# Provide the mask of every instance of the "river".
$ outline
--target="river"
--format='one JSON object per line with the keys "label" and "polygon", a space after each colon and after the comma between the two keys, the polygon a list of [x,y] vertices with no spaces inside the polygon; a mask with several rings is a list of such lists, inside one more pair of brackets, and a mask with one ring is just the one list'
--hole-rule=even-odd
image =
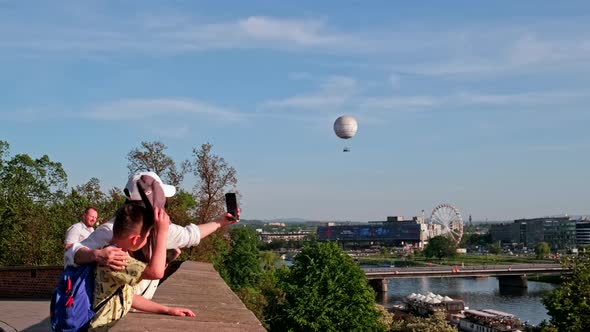
{"label": "river", "polygon": [[[523,322],[527,321],[536,325],[545,320],[549,320],[546,310],[541,301],[543,295],[557,287],[553,284],[533,281],[528,281],[528,288],[524,289],[517,288],[500,292],[498,279],[493,277],[485,278],[405,278],[389,279],[387,296],[378,293],[377,303],[387,307],[413,293],[427,294],[429,292],[464,300],[466,306],[472,309],[493,309],[514,314]],[[291,266],[292,261],[285,261],[282,263]]]}
{"label": "river", "polygon": [[379,295],[376,302],[387,307],[392,303],[399,300],[412,293],[420,293],[425,294],[429,292],[464,300],[466,306],[472,309],[494,309],[514,314],[523,322],[527,321],[532,324],[538,324],[544,320],[549,320],[546,310],[541,301],[543,294],[554,289],[556,285],[528,280],[528,289],[517,289],[500,292],[498,281],[494,276],[486,278],[433,278],[389,279],[387,296]]}

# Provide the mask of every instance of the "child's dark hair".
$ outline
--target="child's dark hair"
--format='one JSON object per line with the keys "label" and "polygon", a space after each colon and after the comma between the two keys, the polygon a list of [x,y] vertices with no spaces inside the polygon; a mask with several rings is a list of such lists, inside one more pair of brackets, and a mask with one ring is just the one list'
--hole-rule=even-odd
{"label": "child's dark hair", "polygon": [[113,237],[119,237],[135,233],[139,226],[141,230],[139,234],[143,235],[154,225],[153,218],[146,213],[146,209],[142,206],[135,204],[125,204],[117,210],[113,227]]}

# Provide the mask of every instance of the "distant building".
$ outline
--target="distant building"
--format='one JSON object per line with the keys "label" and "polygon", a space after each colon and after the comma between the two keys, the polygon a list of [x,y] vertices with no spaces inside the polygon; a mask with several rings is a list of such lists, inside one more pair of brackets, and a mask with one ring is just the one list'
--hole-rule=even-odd
{"label": "distant building", "polygon": [[318,241],[336,241],[361,245],[366,245],[381,244],[393,246],[405,245],[409,244],[418,245],[423,241],[422,231],[423,225],[419,223],[420,217],[415,217],[411,220],[406,220],[402,217],[397,216],[395,217],[387,217],[387,221],[371,221],[367,224],[332,226],[319,226],[317,230]]}
{"label": "distant building", "polygon": [[576,238],[576,221],[572,220],[568,217],[542,217],[544,218],[521,219],[516,220],[511,224],[506,224],[492,225],[490,231],[493,242],[500,242],[505,244],[520,243],[529,248],[534,248],[539,242],[547,242],[552,250],[568,249],[577,247]]}
{"label": "distant building", "polygon": [[404,221],[404,217],[402,216],[387,216],[386,221],[387,222],[400,222]]}
{"label": "distant building", "polygon": [[316,226],[314,227],[321,226],[335,226],[336,224],[335,222],[329,221],[308,221],[307,220],[306,225],[311,226]]}
{"label": "distant building", "polygon": [[530,248],[534,248],[537,244],[541,242],[545,242],[544,233],[544,218],[536,218],[532,219],[523,219],[515,220],[515,223],[519,224],[520,239],[520,243],[523,243],[525,247]]}
{"label": "distant building", "polygon": [[[415,216],[410,220],[404,220],[406,219],[402,216],[389,216],[386,218],[386,222],[412,222],[422,224],[424,223],[424,217],[422,216]],[[383,223],[382,220],[381,223]]]}
{"label": "distant building", "polygon": [[309,240],[311,233],[310,231],[299,231],[295,232],[283,232],[279,233],[267,232],[263,232],[259,233],[259,237],[262,242],[269,243],[275,240],[281,239],[287,241],[300,241]]}
{"label": "distant building", "polygon": [[576,220],[570,220],[568,216],[564,218],[549,219],[544,222],[544,239],[553,250],[564,249],[571,249],[577,247],[576,238]]}
{"label": "distant building", "polygon": [[577,221],[576,224],[576,239],[577,245],[578,247],[590,245],[590,221]]}
{"label": "distant building", "polygon": [[443,230],[442,225],[438,224],[428,224],[422,226],[426,226],[426,233],[424,239],[424,240],[438,236],[443,235]]}
{"label": "distant building", "polygon": [[420,243],[420,225],[415,223],[396,223],[394,224],[373,225],[337,226],[333,226],[329,227],[321,226],[317,228],[318,240],[323,241],[342,241],[363,243],[364,242],[377,242],[389,245],[397,245],[413,243]]}
{"label": "distant building", "polygon": [[495,243],[500,242],[504,244],[508,244],[519,243],[521,242],[520,237],[520,224],[516,223],[505,224],[492,224],[490,227],[490,232],[492,240]]}

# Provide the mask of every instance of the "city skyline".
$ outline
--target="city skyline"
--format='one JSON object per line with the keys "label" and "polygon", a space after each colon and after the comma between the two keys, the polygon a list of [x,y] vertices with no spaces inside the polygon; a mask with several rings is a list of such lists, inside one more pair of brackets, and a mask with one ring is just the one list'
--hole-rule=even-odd
{"label": "city skyline", "polygon": [[[210,142],[215,152],[236,169],[244,219],[302,218],[309,220],[383,220],[387,216],[427,216],[437,204],[450,203],[475,220],[509,220],[557,215],[590,215],[590,177],[586,168],[590,161],[590,83],[590,4],[581,0],[564,3],[501,1],[483,4],[461,1],[422,3],[376,1],[343,5],[337,1],[284,3],[261,0],[230,5],[204,1],[153,2],[76,1],[23,3],[0,0],[0,89],[4,92],[0,104],[0,140],[9,141],[11,154],[47,155],[54,161],[62,162],[71,187],[98,177],[104,190],[125,185],[127,174],[127,153],[145,141],[160,141],[168,146],[168,154],[178,162],[190,157],[192,148]],[[335,137],[332,126],[336,117],[347,114],[357,118],[358,134],[348,142]],[[189,191],[197,180],[189,175],[181,186]]]}

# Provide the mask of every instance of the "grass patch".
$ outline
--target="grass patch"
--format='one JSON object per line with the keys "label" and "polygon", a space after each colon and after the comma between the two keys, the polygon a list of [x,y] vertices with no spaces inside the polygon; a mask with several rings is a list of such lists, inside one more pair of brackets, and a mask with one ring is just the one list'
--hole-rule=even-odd
{"label": "grass patch", "polygon": [[411,259],[400,259],[399,257],[395,257],[384,255],[378,255],[367,257],[361,257],[356,260],[361,264],[370,265],[392,265],[400,267],[409,266],[426,266],[430,263],[442,265],[463,265],[467,266],[472,265],[486,265],[519,264],[529,264],[552,263],[557,263],[552,260],[539,260],[534,257],[529,257],[502,255],[489,255],[458,255],[454,257],[447,257],[442,259],[434,258],[429,258],[421,256],[416,256]]}

